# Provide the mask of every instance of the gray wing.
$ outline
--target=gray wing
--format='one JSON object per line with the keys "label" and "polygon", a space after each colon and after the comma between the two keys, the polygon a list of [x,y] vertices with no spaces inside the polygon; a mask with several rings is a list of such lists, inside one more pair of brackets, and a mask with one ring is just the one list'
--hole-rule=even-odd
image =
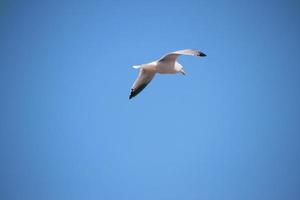
{"label": "gray wing", "polygon": [[173,52],[172,52],[163,56],[163,57],[159,59],[159,62],[175,62],[177,58],[181,55],[185,55],[198,56],[203,57],[207,55],[205,54],[204,53],[197,50],[187,49],[183,49],[185,50],[181,50]]}
{"label": "gray wing", "polygon": [[134,97],[138,94],[148,85],[155,75],[155,72],[151,71],[147,71],[146,69],[142,68],[140,68],[139,74],[133,85],[131,89],[131,92],[129,98],[130,99]]}

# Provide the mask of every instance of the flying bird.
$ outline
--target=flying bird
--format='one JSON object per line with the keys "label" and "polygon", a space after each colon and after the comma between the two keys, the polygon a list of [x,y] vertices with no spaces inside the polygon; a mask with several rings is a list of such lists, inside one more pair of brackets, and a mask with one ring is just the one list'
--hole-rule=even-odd
{"label": "flying bird", "polygon": [[199,51],[190,49],[183,49],[185,50],[181,50],[169,53],[165,55],[158,60],[146,64],[136,65],[132,67],[139,70],[139,74],[133,85],[131,89],[131,92],[129,98],[130,99],[134,97],[142,91],[150,82],[154,77],[156,73],[165,74],[173,74],[180,73],[184,75],[186,75],[185,70],[184,72],[183,66],[176,61],[179,56],[182,55],[198,56],[202,57],[206,56],[205,54]]}

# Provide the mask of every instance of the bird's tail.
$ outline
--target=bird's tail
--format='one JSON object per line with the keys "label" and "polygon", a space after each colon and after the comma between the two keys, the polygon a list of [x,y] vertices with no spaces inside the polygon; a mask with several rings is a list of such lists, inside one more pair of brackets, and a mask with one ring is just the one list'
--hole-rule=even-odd
{"label": "bird's tail", "polygon": [[136,65],[132,66],[134,69],[138,69],[142,66],[140,65]]}

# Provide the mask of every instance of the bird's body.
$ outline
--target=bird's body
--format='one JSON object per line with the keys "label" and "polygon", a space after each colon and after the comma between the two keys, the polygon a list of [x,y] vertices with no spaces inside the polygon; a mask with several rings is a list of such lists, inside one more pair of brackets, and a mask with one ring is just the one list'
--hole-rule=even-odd
{"label": "bird's body", "polygon": [[173,63],[168,63],[156,61],[153,62],[145,64],[140,65],[142,66],[135,67],[137,68],[141,68],[146,70],[146,71],[158,73],[163,74],[174,74],[178,72],[176,69],[180,69],[184,67],[177,62]]}
{"label": "bird's body", "polygon": [[157,72],[161,74],[173,74],[177,73],[183,68],[182,65],[181,66],[178,62],[172,63],[162,62],[158,62],[157,65]]}
{"label": "bird's body", "polygon": [[165,74],[172,74],[181,73],[185,76],[185,73],[183,69],[183,66],[176,61],[177,57],[181,55],[205,56],[207,56],[205,54],[199,51],[187,49],[186,50],[182,50],[173,52],[166,55],[159,59],[159,60],[145,64],[144,64],[137,66],[133,66],[133,68],[138,69],[140,69],[139,75],[132,87],[131,92],[129,98],[130,99],[135,96],[143,90],[153,78],[154,77],[156,73]]}

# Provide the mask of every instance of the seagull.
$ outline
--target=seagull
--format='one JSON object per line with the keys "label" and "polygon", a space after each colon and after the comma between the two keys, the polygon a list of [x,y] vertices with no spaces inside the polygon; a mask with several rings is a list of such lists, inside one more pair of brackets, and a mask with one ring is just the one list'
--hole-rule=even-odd
{"label": "seagull", "polygon": [[132,68],[139,69],[139,74],[133,85],[131,89],[131,94],[130,92],[129,99],[130,99],[134,97],[142,91],[150,82],[154,77],[156,73],[163,74],[173,74],[180,73],[184,75],[186,75],[185,70],[184,72],[183,66],[176,61],[179,56],[182,55],[186,55],[204,57],[207,55],[197,50],[187,49],[183,49],[185,50],[180,50],[166,54],[158,60],[149,63],[138,65],[131,66],[134,67]]}

